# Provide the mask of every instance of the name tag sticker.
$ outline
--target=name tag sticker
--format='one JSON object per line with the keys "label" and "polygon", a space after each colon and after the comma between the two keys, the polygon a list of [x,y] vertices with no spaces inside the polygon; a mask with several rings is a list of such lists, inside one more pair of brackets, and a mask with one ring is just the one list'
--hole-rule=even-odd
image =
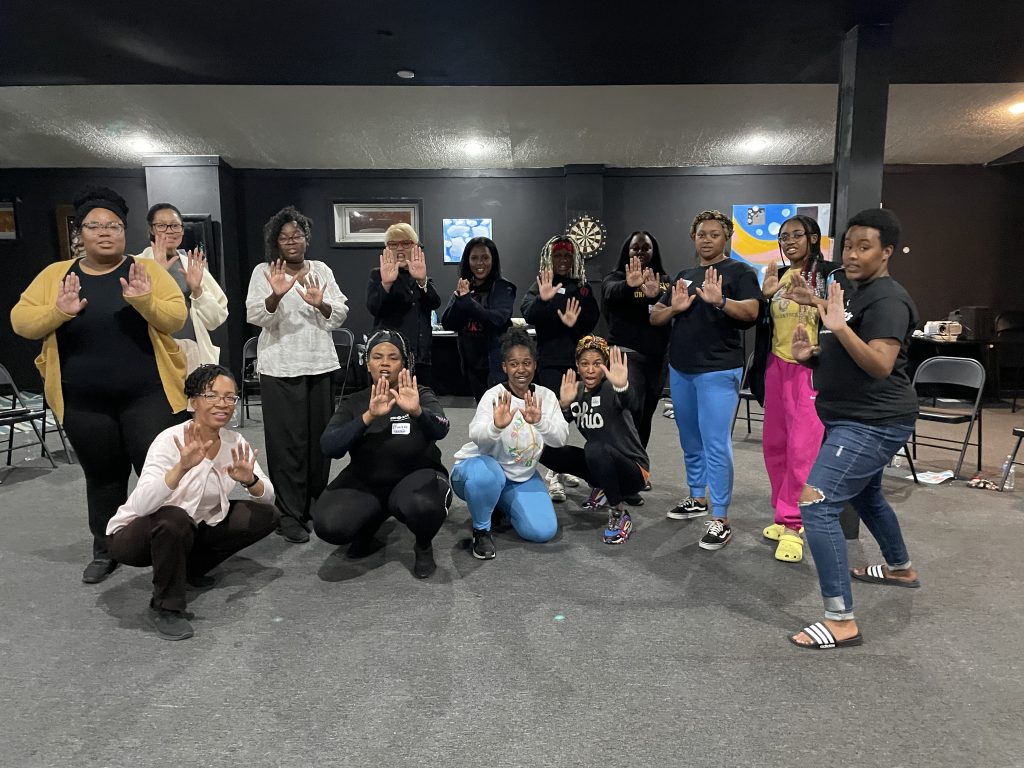
{"label": "name tag sticker", "polygon": [[683,281],[686,287],[689,288],[693,281],[684,279],[683,277]]}
{"label": "name tag sticker", "polygon": [[593,408],[599,407],[601,403],[601,399],[600,396],[596,396],[591,399],[591,404]]}
{"label": "name tag sticker", "polygon": [[563,286],[559,286],[556,291],[557,294],[563,294],[563,296],[566,292],[565,288]]}
{"label": "name tag sticker", "polygon": [[411,428],[411,424],[407,422],[397,422],[392,424],[392,435],[405,435],[410,434]]}

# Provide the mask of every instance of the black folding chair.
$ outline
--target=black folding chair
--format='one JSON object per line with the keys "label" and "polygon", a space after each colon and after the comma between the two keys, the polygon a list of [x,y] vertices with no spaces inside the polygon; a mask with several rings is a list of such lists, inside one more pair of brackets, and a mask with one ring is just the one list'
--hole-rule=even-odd
{"label": "black folding chair", "polygon": [[[45,442],[43,434],[36,422],[45,423],[46,407],[33,408],[23,396],[6,368],[0,364],[0,390],[8,391],[4,398],[10,402],[9,407],[0,408],[0,426],[7,429],[7,453],[6,466],[11,466],[13,451],[37,445],[41,446],[42,455],[48,460],[53,469],[56,465]],[[29,423],[36,440],[15,445],[16,425]]]}
{"label": "black folding chair", "polygon": [[[260,385],[258,373],[256,373],[258,336],[254,336],[246,341],[243,346],[240,391],[239,427],[244,427],[245,418],[249,417],[250,398],[253,391],[260,392]],[[261,398],[258,404],[262,405]]]}
{"label": "black folding chair", "polygon": [[[960,452],[953,478],[958,479],[969,446],[976,446],[978,472],[982,465],[982,416],[981,401],[985,380],[985,369],[978,361],[967,358],[939,356],[927,359],[917,369],[913,381],[919,400],[931,401],[931,406],[922,405],[917,420],[949,425],[967,424],[967,428],[962,440],[933,435],[920,435],[916,426],[911,438],[913,458],[917,458],[918,443],[926,447]],[[970,442],[975,423],[977,423],[977,442]],[[939,403],[940,399],[947,402]]]}
{"label": "black folding chair", "polygon": [[745,365],[739,393],[739,397],[732,424],[734,430],[741,406],[745,406],[745,419],[747,423],[747,435],[751,434],[751,426],[752,422],[763,423],[763,411],[751,414],[751,403],[757,403],[757,399],[750,389],[749,380],[750,371],[753,361],[753,353],[748,357]]}
{"label": "black folding chair", "polygon": [[335,378],[336,396],[337,403],[344,397],[354,352],[356,347],[354,333],[349,328],[341,328],[332,332],[335,348],[338,356],[340,367]]}

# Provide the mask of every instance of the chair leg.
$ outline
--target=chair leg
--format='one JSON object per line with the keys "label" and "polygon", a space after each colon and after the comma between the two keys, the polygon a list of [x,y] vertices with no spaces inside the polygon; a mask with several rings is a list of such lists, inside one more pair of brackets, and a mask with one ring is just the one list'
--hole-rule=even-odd
{"label": "chair leg", "polygon": [[733,420],[730,435],[734,431],[736,423],[738,419],[738,414],[741,407],[741,403],[742,402],[738,401],[734,412],[734,416]]}
{"label": "chair leg", "polygon": [[6,465],[11,467],[13,448],[14,424],[12,423],[8,428],[8,435],[9,437],[8,441],[7,456]]}
{"label": "chair leg", "polygon": [[40,442],[42,449],[42,455],[46,457],[54,470],[56,469],[56,465],[39,429],[36,425],[34,418],[27,421],[35,433],[37,438]]}
{"label": "chair leg", "polygon": [[751,425],[751,421],[750,400],[745,398],[746,415],[747,429],[748,437],[752,432]]}
{"label": "chair leg", "polygon": [[980,473],[982,469],[982,452],[983,432],[982,428],[983,424],[983,412],[981,408],[979,408],[977,416],[978,432],[977,457],[977,471]]}
{"label": "chair leg", "polygon": [[999,488],[1000,491],[1003,491],[1009,474],[1010,469],[1014,464],[1018,452],[1024,437],[1019,437],[1014,447],[1009,460],[1004,468]]}
{"label": "chair leg", "polygon": [[902,449],[908,461],[908,465],[912,473],[913,480],[915,484],[920,484],[912,458],[906,444],[905,443]]}

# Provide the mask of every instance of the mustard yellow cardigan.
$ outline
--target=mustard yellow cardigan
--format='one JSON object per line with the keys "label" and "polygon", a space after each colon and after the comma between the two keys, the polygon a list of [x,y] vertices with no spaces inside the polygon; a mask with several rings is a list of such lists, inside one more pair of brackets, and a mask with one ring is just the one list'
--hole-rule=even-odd
{"label": "mustard yellow cardigan", "polygon": [[[154,349],[159,376],[172,411],[176,413],[184,410],[188,403],[183,391],[186,371],[186,357],[170,334],[182,328],[188,315],[182,291],[167,271],[153,260],[140,259],[135,262],[145,267],[151,282],[151,293],[142,296],[125,298],[126,302],[138,311],[148,323],[148,333]],[[45,397],[58,419],[63,419],[64,407],[56,329],[74,318],[55,307],[59,285],[75,261],[66,260],[51,264],[41,271],[23,293],[11,312],[11,324],[16,334],[29,339],[43,339],[42,351],[34,361],[44,381]]]}

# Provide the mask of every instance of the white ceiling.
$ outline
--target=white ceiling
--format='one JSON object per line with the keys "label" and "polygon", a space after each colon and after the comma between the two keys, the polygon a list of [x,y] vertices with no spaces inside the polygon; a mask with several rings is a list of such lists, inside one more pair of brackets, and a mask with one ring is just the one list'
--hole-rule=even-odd
{"label": "white ceiling", "polygon": [[[837,88],[831,85],[706,85],[547,87],[454,87],[118,85],[115,86],[0,87],[0,167],[137,167],[152,152],[219,155],[238,168],[425,169],[456,168],[533,168],[590,162],[621,167],[824,164],[832,162]],[[891,86],[886,149],[887,163],[985,163],[1024,145],[1024,115],[1010,115],[1008,105],[1024,100],[1024,83]],[[483,149],[474,157],[463,148],[467,140],[479,141]],[[153,151],[132,143],[141,137],[152,143]],[[764,140],[759,148],[749,142],[754,136]]]}

